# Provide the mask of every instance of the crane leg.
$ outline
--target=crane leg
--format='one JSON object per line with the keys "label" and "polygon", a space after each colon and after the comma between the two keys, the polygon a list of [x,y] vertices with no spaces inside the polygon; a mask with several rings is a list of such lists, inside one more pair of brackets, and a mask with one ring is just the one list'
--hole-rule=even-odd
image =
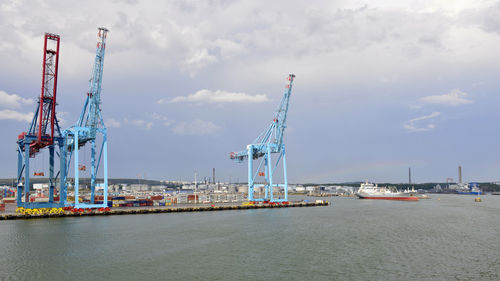
{"label": "crane leg", "polygon": [[264,185],[265,192],[264,199],[265,201],[269,201],[269,174],[270,176],[269,169],[268,170],[269,166],[267,151],[266,153],[266,157],[264,158],[264,162],[265,180],[265,187]]}
{"label": "crane leg", "polygon": [[266,200],[271,201],[271,203],[274,199],[273,198],[273,173],[272,166],[271,151],[271,147],[268,143],[267,147],[266,156],[266,170],[268,174],[268,182],[266,188]]}
{"label": "crane leg", "polygon": [[91,143],[91,194],[90,203],[93,204],[94,204],[95,192],[96,171],[95,170],[95,140],[92,140]]}
{"label": "crane leg", "polygon": [[22,181],[23,161],[23,156],[22,151],[19,146],[18,149],[18,165],[17,180],[17,184],[16,188],[17,192],[17,206],[21,206],[22,200],[21,201],[22,195],[22,189],[20,184]]}
{"label": "crane leg", "polygon": [[283,159],[282,158],[283,163],[283,167],[284,185],[284,198],[285,202],[288,202],[288,188],[287,173],[286,160],[286,156],[285,147],[283,143],[282,151]]}
{"label": "crane leg", "polygon": [[248,200],[250,201],[254,201],[254,191],[253,172],[253,147],[254,146],[250,145],[247,147],[248,153]]}
{"label": "crane leg", "polygon": [[78,166],[79,156],[78,139],[78,135],[79,133],[77,128],[74,133],[74,156],[75,154],[74,161],[74,193],[75,207],[77,207],[79,203],[79,171]]}
{"label": "crane leg", "polygon": [[25,180],[24,191],[25,201],[25,205],[29,204],[29,200],[30,180],[30,169],[29,164],[30,146],[28,142],[26,143],[25,144],[25,155],[24,153],[25,159]]}
{"label": "crane leg", "polygon": [[67,193],[66,184],[66,180],[67,174],[66,176],[67,171],[66,162],[66,152],[64,148],[65,144],[63,139],[61,139],[59,144],[60,154],[60,182],[59,197],[60,195],[59,201],[62,206],[66,206]]}
{"label": "crane leg", "polygon": [[108,198],[108,164],[107,145],[107,131],[104,127],[103,132],[103,141],[104,157],[103,162],[104,160],[104,179],[103,200],[103,204],[105,208],[107,206]]}
{"label": "crane leg", "polygon": [[49,202],[51,205],[54,201],[54,184],[55,186],[54,179],[54,146],[53,144],[49,146]]}

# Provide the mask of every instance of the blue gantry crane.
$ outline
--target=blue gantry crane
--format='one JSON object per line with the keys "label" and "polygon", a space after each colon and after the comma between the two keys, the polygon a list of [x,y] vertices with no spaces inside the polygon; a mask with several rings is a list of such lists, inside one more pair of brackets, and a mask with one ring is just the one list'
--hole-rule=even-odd
{"label": "blue gantry crane", "polygon": [[[54,202],[54,197],[56,182],[58,177],[65,178],[65,163],[64,142],[56,116],[56,101],[60,39],[59,35],[49,33],[45,33],[44,41],[43,62],[43,68],[41,92],[35,113],[28,131],[19,134],[17,141],[18,162],[17,177],[17,206],[27,208],[44,208],[63,207],[65,199],[65,182],[60,180],[60,197],[59,202]],[[30,202],[30,158],[35,158],[41,150],[46,148],[49,148],[49,198],[48,202]],[[60,152],[56,153],[60,156],[60,171],[55,174],[55,168],[54,161],[56,144],[59,148]],[[45,176],[45,172],[34,171],[33,176]]]}
{"label": "blue gantry crane", "polygon": [[[70,167],[72,155],[74,153],[74,176],[75,208],[96,208],[107,207],[108,185],[107,154],[107,130],[103,120],[101,108],[101,89],[106,40],[108,29],[101,27],[98,30],[98,39],[95,60],[90,85],[82,111],[77,123],[64,131],[65,146],[68,152],[67,163],[67,167]],[[91,196],[90,203],[79,203],[79,171],[85,171],[87,167],[84,165],[79,165],[79,152],[80,148],[90,143],[90,156],[91,164],[90,169],[91,183]],[[102,187],[104,200],[100,203],[95,203],[96,187]],[[97,182],[97,177],[102,157],[103,182],[99,184]],[[98,154],[96,150],[97,143],[100,143],[100,148]]]}
{"label": "blue gantry crane", "polygon": [[[230,159],[241,162],[248,158],[248,200],[252,202],[254,201],[275,202],[288,202],[288,188],[286,162],[286,157],[284,139],[284,131],[286,127],[286,122],[290,96],[295,75],[290,73],[288,77],[288,82],[279,106],[271,123],[253,142],[247,146],[247,149],[239,152],[231,152]],[[273,178],[276,174],[280,160],[283,165],[283,174],[284,184],[278,184],[273,182]],[[265,194],[263,198],[254,198],[254,189],[258,187],[264,187]],[[273,192],[273,188],[284,189],[284,198],[274,198]],[[253,161],[261,159],[255,173],[253,167]],[[263,184],[256,183],[257,176],[264,177],[265,181]],[[272,154],[279,154],[273,163]],[[263,166],[265,172],[259,172]]]}

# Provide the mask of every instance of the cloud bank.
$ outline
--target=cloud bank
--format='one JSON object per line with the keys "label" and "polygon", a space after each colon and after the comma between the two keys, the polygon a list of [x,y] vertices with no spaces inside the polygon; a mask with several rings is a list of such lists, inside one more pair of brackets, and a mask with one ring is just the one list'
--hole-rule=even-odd
{"label": "cloud bank", "polygon": [[471,100],[467,99],[468,95],[467,93],[463,92],[459,89],[454,89],[449,92],[449,93],[442,95],[437,95],[427,96],[420,99],[421,103],[434,104],[444,105],[451,106],[458,106],[468,104],[474,102]]}
{"label": "cloud bank", "polygon": [[177,103],[181,102],[204,103],[260,103],[268,101],[267,96],[258,94],[256,95],[251,95],[244,93],[230,92],[219,90],[214,91],[203,89],[187,96],[179,96],[174,98],[169,101],[162,99],[157,102],[161,104],[164,103]]}
{"label": "cloud bank", "polygon": [[0,91],[0,106],[8,108],[13,108],[20,109],[22,105],[33,104],[33,100],[23,98],[15,94],[9,94],[1,90]]}
{"label": "cloud bank", "polygon": [[6,109],[2,110],[0,110],[0,120],[13,120],[23,122],[31,122],[33,118],[33,113],[23,113],[12,110]]}
{"label": "cloud bank", "polygon": [[[422,132],[429,131],[435,129],[436,126],[431,120],[441,115],[441,112],[432,112],[431,114],[415,118],[414,119],[408,120],[404,126],[404,128],[411,132]],[[422,125],[418,126],[419,124],[428,119],[427,124]]]}
{"label": "cloud bank", "polygon": [[201,120],[197,119],[190,122],[181,122],[175,125],[172,130],[175,134],[182,135],[207,135],[215,133],[220,128],[210,121]]}

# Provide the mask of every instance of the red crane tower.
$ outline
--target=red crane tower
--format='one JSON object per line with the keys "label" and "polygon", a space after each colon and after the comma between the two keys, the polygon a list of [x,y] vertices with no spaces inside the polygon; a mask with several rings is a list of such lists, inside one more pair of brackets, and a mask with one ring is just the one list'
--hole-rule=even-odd
{"label": "red crane tower", "polygon": [[[29,158],[34,158],[37,153],[45,147],[49,147],[50,161],[49,180],[50,194],[48,208],[53,202],[53,195],[55,183],[54,172],[54,141],[57,140],[61,151],[60,155],[61,159],[60,173],[65,174],[65,162],[63,150],[63,140],[57,120],[56,115],[56,101],[58,70],[60,37],[58,35],[45,32],[43,58],[43,68],[41,92],[38,103],[29,131],[20,134],[17,141],[18,147],[18,172],[17,176],[18,190],[17,201],[18,199],[18,206],[30,207],[29,202],[30,177],[29,170]],[[23,183],[25,199],[24,204],[22,204],[21,197]],[[39,176],[44,176],[44,172],[35,172],[34,175]],[[58,136],[53,135],[56,128]],[[63,184],[61,181],[61,191]]]}

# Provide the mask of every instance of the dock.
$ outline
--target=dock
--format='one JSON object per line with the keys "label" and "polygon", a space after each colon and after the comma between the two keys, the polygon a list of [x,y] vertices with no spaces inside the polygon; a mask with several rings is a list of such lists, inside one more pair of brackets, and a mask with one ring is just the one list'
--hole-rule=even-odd
{"label": "dock", "polygon": [[260,209],[271,208],[288,208],[305,207],[328,206],[330,202],[323,200],[318,200],[318,202],[291,202],[288,204],[265,204],[243,205],[232,205],[210,206],[177,207],[150,207],[128,208],[113,208],[109,211],[89,210],[82,212],[72,212],[66,211],[62,213],[46,214],[22,214],[16,213],[0,214],[0,220],[10,220],[27,219],[48,218],[72,217],[89,216],[101,216],[124,215],[150,214],[165,213],[194,212],[219,211],[238,210]]}

